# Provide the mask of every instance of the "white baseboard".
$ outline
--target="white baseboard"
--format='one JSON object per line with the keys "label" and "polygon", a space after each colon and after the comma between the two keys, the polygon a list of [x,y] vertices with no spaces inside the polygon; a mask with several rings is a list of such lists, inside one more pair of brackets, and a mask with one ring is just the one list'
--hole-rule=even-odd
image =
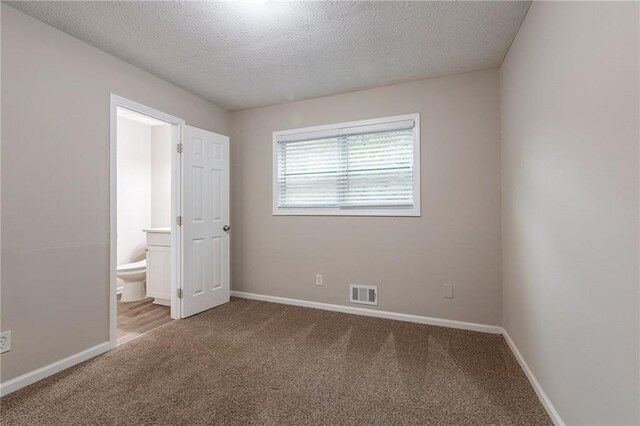
{"label": "white baseboard", "polygon": [[12,379],[0,384],[0,396],[4,396],[17,390],[27,386],[54,374],[101,354],[109,350],[109,342],[105,342],[66,358]]}
{"label": "white baseboard", "polygon": [[437,318],[384,311],[373,309],[340,305],[331,304],[279,297],[239,291],[231,291],[231,295],[236,297],[297,306],[313,308],[344,313],[397,320],[438,326],[496,334],[502,334],[502,327],[498,326],[467,322]]}
{"label": "white baseboard", "polygon": [[520,352],[514,342],[509,335],[507,331],[503,328],[502,333],[507,343],[526,375],[546,411],[556,426],[564,426],[566,425],[555,408],[553,404],[547,395],[531,370]]}

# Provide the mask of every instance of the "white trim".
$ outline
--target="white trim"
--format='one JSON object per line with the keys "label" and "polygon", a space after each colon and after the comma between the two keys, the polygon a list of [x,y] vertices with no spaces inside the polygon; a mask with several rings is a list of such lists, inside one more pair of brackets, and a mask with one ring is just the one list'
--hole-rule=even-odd
{"label": "white trim", "polygon": [[[420,198],[421,192],[421,173],[420,169],[421,157],[420,150],[421,144],[420,133],[420,113],[409,114],[356,121],[277,131],[273,131],[272,150],[272,215],[277,216],[289,216],[293,215],[312,216],[383,216],[406,217],[421,217],[421,202]],[[371,126],[378,126],[385,123],[393,124],[393,123],[413,121],[414,152],[413,156],[414,190],[413,207],[404,209],[396,207],[390,208],[381,207],[377,208],[279,208],[278,203],[278,151],[277,147],[279,138],[286,136],[292,136],[307,133],[318,133],[337,132],[337,129]]]}
{"label": "white trim", "polygon": [[482,324],[430,317],[392,312],[366,308],[331,304],[294,299],[239,291],[231,291],[231,295],[240,298],[270,302],[325,310],[387,319],[417,323],[437,326],[460,329],[475,331],[494,334],[501,334],[503,329],[499,326]]}
{"label": "white trim", "polygon": [[302,128],[275,131],[274,133],[280,136],[286,136],[309,133],[332,131],[339,128],[361,127],[366,126],[377,125],[383,123],[390,123],[401,122],[410,120],[414,120],[414,125],[419,125],[419,113],[411,113],[413,114],[408,114],[369,119],[355,121],[327,124],[329,125],[321,125]]}
{"label": "white trim", "polygon": [[[110,333],[109,342],[111,349],[117,345],[117,246],[117,143],[117,108],[122,107],[163,121],[172,125],[172,181],[175,185],[172,190],[172,217],[177,217],[181,211],[181,159],[176,149],[178,144],[182,142],[182,129],[185,124],[185,120],[111,93],[110,98],[110,231],[110,266],[109,270],[110,284],[110,301],[109,305]],[[180,305],[177,299],[177,289],[182,287],[181,280],[181,228],[177,226],[176,222],[172,221],[171,227],[172,241],[172,275],[171,318],[176,319],[181,318]]]}
{"label": "white trim", "polygon": [[[397,120],[392,117],[388,118],[382,118],[363,121],[328,125],[282,131],[277,131],[279,142],[289,142],[302,141],[312,139],[326,138],[357,134],[364,134],[384,131],[403,130],[415,127],[417,117],[405,120]],[[364,124],[369,122],[374,124]]]}
{"label": "white trim", "polygon": [[526,362],[522,355],[506,330],[502,327],[502,334],[507,343],[525,374],[550,418],[556,426],[563,426],[566,424],[562,419],[550,399],[545,392]]}
{"label": "white trim", "polygon": [[[178,319],[182,318],[182,308],[181,301],[177,298],[178,289],[182,288],[183,247],[182,242],[182,227],[177,225],[176,220],[171,220],[171,249],[175,252],[171,257],[171,277],[170,315],[172,319]],[[174,185],[171,194],[171,217],[175,218],[182,215],[182,205],[183,201],[182,196],[182,155],[177,152],[178,144],[183,144],[183,132],[185,124],[184,119],[181,124],[172,126],[172,137],[171,144],[172,154],[171,159],[172,181]]]}
{"label": "white trim", "polygon": [[13,379],[7,381],[0,384],[0,396],[4,396],[59,372],[63,370],[78,364],[103,353],[109,350],[110,346],[109,342],[105,342],[78,353],[43,367],[24,374]]}
{"label": "white trim", "polygon": [[[274,206],[272,216],[368,216],[391,217],[421,217],[419,205],[417,208],[409,208],[405,209],[397,208],[383,208],[375,209],[369,208],[365,209],[355,208],[342,209],[332,208],[278,208],[276,199]],[[420,198],[417,194],[413,197]]]}

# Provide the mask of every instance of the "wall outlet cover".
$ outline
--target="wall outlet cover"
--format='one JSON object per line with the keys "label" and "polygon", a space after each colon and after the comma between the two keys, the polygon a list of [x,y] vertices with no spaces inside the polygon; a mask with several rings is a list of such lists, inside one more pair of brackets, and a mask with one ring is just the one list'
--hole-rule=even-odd
{"label": "wall outlet cover", "polygon": [[4,332],[0,333],[0,353],[4,353],[10,351],[11,347],[11,330],[9,330]]}
{"label": "wall outlet cover", "polygon": [[320,286],[324,285],[323,284],[323,275],[321,274],[316,274],[316,276],[315,285]]}
{"label": "wall outlet cover", "polygon": [[444,295],[443,297],[448,299],[452,299],[454,298],[453,291],[453,285],[447,284],[445,284],[444,287]]}

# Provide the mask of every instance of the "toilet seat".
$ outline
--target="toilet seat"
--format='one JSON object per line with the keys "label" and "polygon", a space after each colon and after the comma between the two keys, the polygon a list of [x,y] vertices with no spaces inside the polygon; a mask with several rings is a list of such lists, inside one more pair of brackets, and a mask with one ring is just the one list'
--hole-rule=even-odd
{"label": "toilet seat", "polygon": [[120,272],[130,272],[145,269],[146,267],[146,259],[139,261],[120,265],[117,267],[117,271]]}

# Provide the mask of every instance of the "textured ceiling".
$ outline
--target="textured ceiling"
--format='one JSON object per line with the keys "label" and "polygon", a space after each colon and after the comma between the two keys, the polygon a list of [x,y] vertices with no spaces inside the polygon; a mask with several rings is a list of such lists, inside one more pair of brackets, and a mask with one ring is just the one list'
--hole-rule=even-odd
{"label": "textured ceiling", "polygon": [[498,66],[506,53],[529,7],[530,2],[375,2],[357,1],[335,2],[121,2],[8,2],[11,6],[229,110],[235,110],[327,95],[402,82]]}

